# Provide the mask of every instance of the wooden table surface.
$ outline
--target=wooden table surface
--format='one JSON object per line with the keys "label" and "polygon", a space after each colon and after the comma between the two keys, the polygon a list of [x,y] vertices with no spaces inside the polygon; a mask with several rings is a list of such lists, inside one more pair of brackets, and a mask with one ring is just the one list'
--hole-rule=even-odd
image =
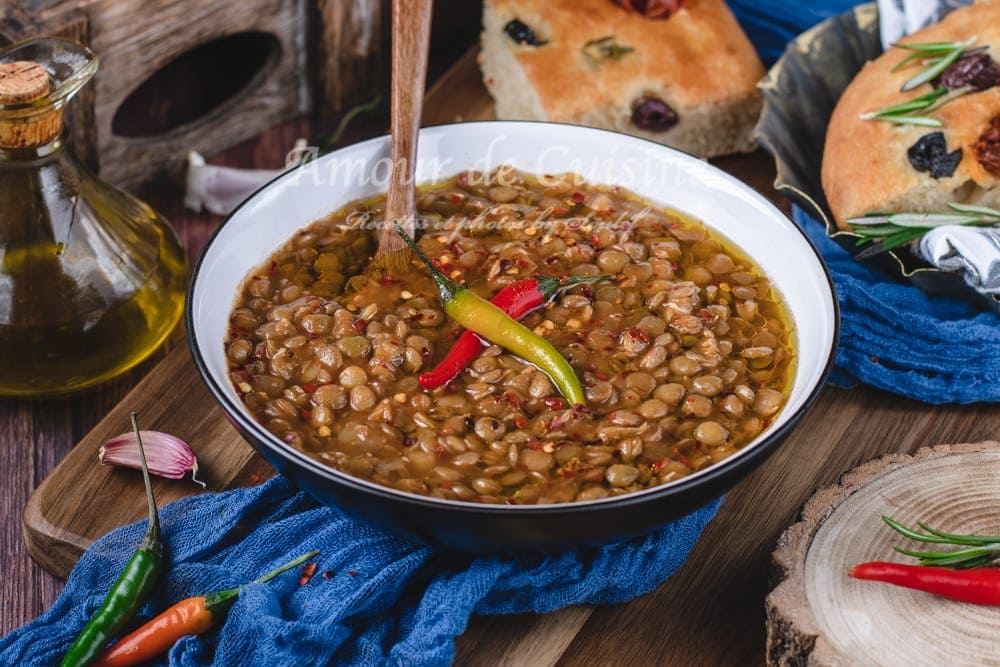
{"label": "wooden table surface", "polygon": [[[797,430],[766,464],[732,491],[679,574],[651,593],[628,604],[597,608],[577,607],[543,615],[474,618],[456,646],[459,664],[619,664],[726,665],[759,664],[763,661],[764,609],[770,553],[781,530],[794,520],[802,503],[818,487],[835,482],[841,473],[866,460],[888,452],[911,452],[925,445],[993,439],[1000,430],[1000,411],[994,406],[930,406],[867,388],[848,390],[827,388]],[[0,581],[0,633],[5,633],[43,611],[55,598],[62,584],[29,560],[21,539],[20,512],[32,490],[70,449],[155,363],[155,358],[117,381],[85,395],[49,402],[0,401],[0,464],[8,479],[0,488],[0,561],[5,576]],[[270,131],[253,141],[226,152],[217,161],[245,166],[272,167],[281,165],[285,152],[299,136],[311,136],[307,122],[295,121]],[[193,259],[219,220],[213,216],[189,214],[181,209],[179,192],[166,188],[146,195],[151,203],[171,218]],[[458,74],[443,87],[452,98],[483,94],[468,56]],[[774,197],[769,188],[771,176],[766,169],[745,175],[757,188]],[[429,123],[454,119],[440,116],[424,119]]]}

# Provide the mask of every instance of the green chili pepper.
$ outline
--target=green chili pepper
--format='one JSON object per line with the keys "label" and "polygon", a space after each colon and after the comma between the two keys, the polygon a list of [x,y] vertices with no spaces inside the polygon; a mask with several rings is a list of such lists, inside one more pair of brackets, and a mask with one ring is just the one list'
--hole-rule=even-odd
{"label": "green chili pepper", "polygon": [[101,606],[74,641],[61,663],[61,667],[72,667],[88,665],[102,652],[109,641],[135,613],[152,591],[161,569],[163,558],[158,515],[141,440],[136,414],[132,412],[130,416],[140,455],[149,511],[148,527],[144,539],[108,592]]}
{"label": "green chili pepper", "polygon": [[551,343],[510,317],[499,308],[448,278],[439,271],[419,248],[414,241],[399,225],[395,224],[396,231],[404,239],[431,274],[438,288],[444,311],[463,326],[493,343],[503,347],[519,357],[534,364],[547,373],[571,405],[584,405],[585,396],[579,380],[570,364]]}

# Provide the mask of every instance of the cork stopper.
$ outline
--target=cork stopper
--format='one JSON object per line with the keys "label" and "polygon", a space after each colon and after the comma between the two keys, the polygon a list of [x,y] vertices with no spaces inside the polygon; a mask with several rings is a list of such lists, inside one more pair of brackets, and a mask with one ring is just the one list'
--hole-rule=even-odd
{"label": "cork stopper", "polygon": [[0,105],[22,104],[40,99],[49,93],[49,81],[47,73],[41,66],[36,63],[28,61],[14,61],[0,64]]}
{"label": "cork stopper", "polygon": [[[62,129],[62,110],[43,107],[36,111],[0,111],[0,148],[28,148],[44,144],[55,138]],[[45,98],[50,92],[49,75],[42,66],[30,61],[15,61],[0,64],[0,106],[24,105]]]}

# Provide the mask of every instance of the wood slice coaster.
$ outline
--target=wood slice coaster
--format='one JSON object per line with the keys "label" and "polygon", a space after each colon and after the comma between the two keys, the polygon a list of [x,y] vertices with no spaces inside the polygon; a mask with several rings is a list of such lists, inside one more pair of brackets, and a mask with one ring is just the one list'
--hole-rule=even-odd
{"label": "wood slice coaster", "polygon": [[933,551],[936,545],[925,545],[903,538],[884,524],[880,517],[885,514],[910,527],[920,520],[935,528],[955,533],[1000,534],[1000,441],[973,443],[920,449],[914,456],[892,455],[866,463],[846,474],[839,485],[820,490],[805,504],[800,522],[789,527],[779,540],[773,555],[772,590],[766,601],[767,623],[767,661],[769,665],[1000,665],[1000,608],[962,603],[879,582],[853,580],[847,573],[856,564],[868,561],[917,562],[892,550],[892,546]]}

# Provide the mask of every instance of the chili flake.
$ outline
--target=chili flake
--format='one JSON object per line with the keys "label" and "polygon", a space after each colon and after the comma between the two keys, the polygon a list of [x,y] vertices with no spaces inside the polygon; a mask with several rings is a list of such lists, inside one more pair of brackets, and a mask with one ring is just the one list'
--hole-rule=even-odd
{"label": "chili flake", "polygon": [[301,573],[299,584],[301,586],[307,585],[316,572],[318,565],[314,562],[302,564],[300,569]]}

